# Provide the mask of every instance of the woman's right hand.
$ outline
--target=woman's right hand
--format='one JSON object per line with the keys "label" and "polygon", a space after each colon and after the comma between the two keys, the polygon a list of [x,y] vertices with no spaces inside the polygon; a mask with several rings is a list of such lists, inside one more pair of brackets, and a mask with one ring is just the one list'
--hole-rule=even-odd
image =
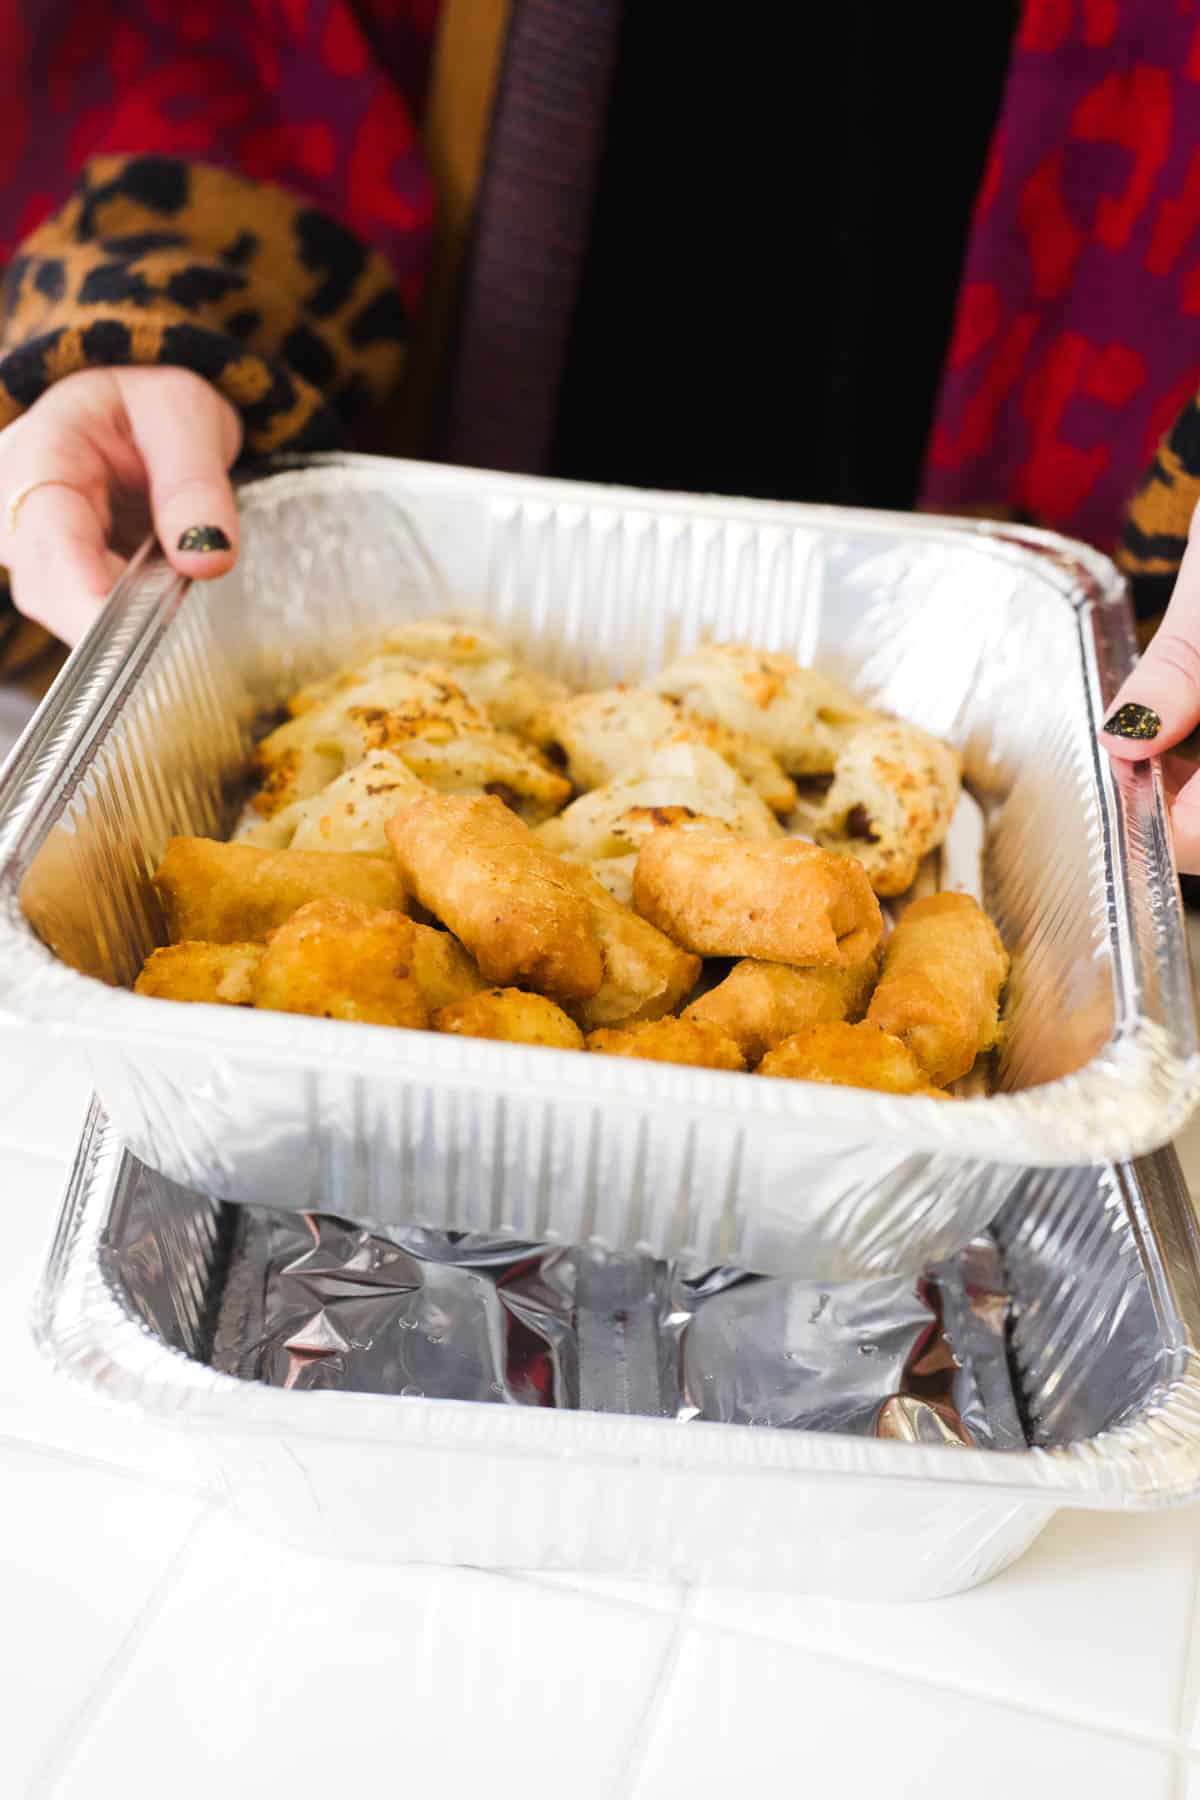
{"label": "woman's right hand", "polygon": [[241,423],[235,408],[207,381],[178,367],[125,367],[72,373],[46,390],[22,417],[0,432],[0,563],[9,569],[16,608],[71,645],[86,631],[125,565],[113,533],[131,550],[130,538],[153,524],[168,560],[181,575],[204,580],[227,572],[237,556],[238,514],[228,474],[241,446]]}

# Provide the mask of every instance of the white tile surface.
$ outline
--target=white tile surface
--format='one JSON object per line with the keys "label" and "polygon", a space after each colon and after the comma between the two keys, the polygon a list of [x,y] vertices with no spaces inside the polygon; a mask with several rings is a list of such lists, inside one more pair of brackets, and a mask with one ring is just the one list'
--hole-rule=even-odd
{"label": "white tile surface", "polygon": [[559,1791],[587,1800],[612,1797],[671,1641],[675,1621],[477,1572],[340,1565],[277,1551],[224,1518],[207,1524],[182,1573],[90,1727],[83,1751],[61,1774],[54,1800],[94,1800],[110,1793],[137,1796],[157,1791],[167,1744],[173,1800],[211,1800],[212,1794],[386,1793],[516,1796]]}
{"label": "white tile surface", "polygon": [[552,1591],[579,1593],[610,1604],[625,1605],[657,1612],[679,1613],[688,1591],[681,1586],[649,1581],[623,1580],[602,1576],[539,1571],[512,1578],[545,1586]]}
{"label": "white tile surface", "polygon": [[76,1466],[59,1458],[7,1445],[0,1460],[4,1552],[0,1563],[3,1627],[0,1654],[0,1715],[4,1720],[0,1783],[6,1795],[34,1794],[36,1771],[105,1679],[109,1664],[144,1621],[148,1608],[200,1517],[201,1502],[146,1487],[133,1479]]}
{"label": "white tile surface", "polygon": [[1167,1735],[1174,1729],[1182,1664],[1191,1630],[1200,1527],[1196,1512],[1126,1518],[1097,1514],[1059,1514],[1032,1548],[1007,1574],[965,1594],[919,1605],[867,1605],[822,1598],[712,1591],[695,1596],[696,1618],[814,1651],[893,1669],[957,1690],[1006,1696],[1027,1706],[1103,1727]]}
{"label": "white tile surface", "polygon": [[[5,1223],[0,1302],[0,1792],[27,1800],[83,1800],[157,1792],[166,1768],[175,1799],[292,1791],[378,1791],[382,1777],[441,1794],[527,1795],[539,1789],[624,1800],[808,1791],[919,1800],[1065,1799],[1200,1800],[1200,1762],[1174,1752],[1200,1749],[1200,1620],[1195,1619],[1200,1511],[1125,1519],[1062,1514],[1017,1567],[979,1591],[923,1606],[864,1607],[792,1595],[744,1595],[571,1576],[492,1576],[466,1570],[382,1568],[301,1557],[248,1534],[194,1491],[204,1478],[203,1446],[100,1405],[47,1373],[25,1330],[88,1091],[84,1072],[26,1033],[0,1033],[0,1200]],[[1200,1122],[1180,1149],[1200,1191]]]}
{"label": "white tile surface", "polygon": [[629,1800],[697,1800],[698,1795],[827,1793],[883,1800],[931,1800],[966,1795],[977,1800],[1150,1800],[1170,1800],[1171,1760],[1165,1752],[1126,1739],[1085,1731],[1045,1717],[939,1691],[891,1676],[766,1643],[698,1627],[688,1632],[642,1747]]}
{"label": "white tile surface", "polygon": [[202,1447],[179,1432],[102,1403],[93,1394],[56,1377],[35,1345],[29,1325],[32,1302],[43,1272],[67,1178],[65,1160],[0,1149],[0,1207],[3,1211],[3,1255],[0,1259],[0,1453],[6,1442],[31,1444],[81,1459],[81,1463],[141,1474],[151,1480],[198,1492],[211,1487],[213,1477]]}
{"label": "white tile surface", "polygon": [[[0,1128],[0,1144],[68,1161],[79,1136],[92,1087],[81,1055],[52,1039],[0,1020],[0,1092],[3,1096],[3,1122]],[[7,1192],[7,1178],[0,1178],[0,1196]]]}

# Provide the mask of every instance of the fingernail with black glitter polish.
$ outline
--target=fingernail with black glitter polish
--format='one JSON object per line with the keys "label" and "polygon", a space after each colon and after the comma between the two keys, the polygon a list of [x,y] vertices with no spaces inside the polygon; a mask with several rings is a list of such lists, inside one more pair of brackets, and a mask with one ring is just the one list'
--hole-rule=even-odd
{"label": "fingernail with black glitter polish", "polygon": [[1135,702],[1127,702],[1117,709],[1103,727],[1105,734],[1132,740],[1149,740],[1155,738],[1161,730],[1161,719],[1154,710]]}
{"label": "fingernail with black glitter polish", "polygon": [[178,551],[189,553],[215,553],[228,551],[231,547],[230,539],[220,527],[207,525],[191,527],[184,531],[178,542]]}

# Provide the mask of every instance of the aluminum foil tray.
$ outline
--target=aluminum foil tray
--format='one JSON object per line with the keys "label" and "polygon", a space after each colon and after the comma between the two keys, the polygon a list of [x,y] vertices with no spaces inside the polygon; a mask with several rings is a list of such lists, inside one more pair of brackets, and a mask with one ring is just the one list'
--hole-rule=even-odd
{"label": "aluminum foil tray", "polygon": [[[996,1214],[1027,1167],[1126,1159],[1169,1141],[1192,1106],[1200,1066],[1179,903],[1157,771],[1145,764],[1114,773],[1096,747],[1094,721],[1135,655],[1120,579],[1104,558],[1047,534],[910,517],[587,487],[365,457],[284,469],[243,489],[244,551],[236,572],[190,590],[144,553],[66,669],[0,781],[0,1015],[84,1042],[107,1113],[136,1155],[174,1180],[224,1198],[376,1221],[653,1252],[695,1272],[720,1263],[823,1280],[917,1271],[969,1242]],[[999,1093],[949,1106],[929,1101],[242,1010],[171,1006],[122,991],[164,931],[149,877],[171,833],[222,834],[233,819],[256,724],[293,687],[346,658],[388,620],[437,611],[486,618],[547,667],[587,683],[640,678],[695,641],[730,636],[793,651],[958,744],[986,822],[985,895],[1015,959]]]}
{"label": "aluminum foil tray", "polygon": [[[931,1598],[975,1585],[1014,1561],[1061,1506],[1124,1510],[1179,1504],[1200,1493],[1200,1240],[1173,1151],[1126,1167],[1027,1172],[995,1221],[989,1244],[1007,1299],[998,1339],[993,1277],[981,1282],[970,1252],[942,1282],[944,1324],[972,1378],[959,1404],[977,1448],[922,1428],[931,1408],[914,1408],[907,1440],[864,1433],[856,1402],[871,1380],[846,1362],[894,1359],[890,1382],[923,1317],[904,1282],[827,1290],[775,1279],[729,1289],[730,1270],[710,1272],[696,1321],[725,1320],[695,1351],[694,1364],[717,1372],[724,1396],[699,1417],[678,1405],[665,1360],[632,1290],[618,1296],[612,1278],[636,1274],[634,1257],[596,1265],[600,1287],[564,1298],[552,1268],[521,1281],[504,1306],[478,1271],[515,1255],[511,1243],[424,1243],[425,1278],[388,1268],[345,1232],[311,1221],[311,1254],[291,1243],[283,1296],[264,1294],[262,1245],[305,1235],[297,1214],[260,1215],[179,1188],[135,1162],[92,1110],[35,1309],[35,1333],[56,1367],[109,1401],[187,1432],[200,1477],[262,1531],[302,1547],[376,1559],[584,1571],[804,1589],[877,1598]],[[498,1348],[501,1311],[545,1345],[567,1401],[551,1404],[529,1361]],[[950,1303],[967,1296],[983,1348]],[[736,1331],[719,1310],[742,1293]],[[756,1428],[711,1420],[754,1416]]]}

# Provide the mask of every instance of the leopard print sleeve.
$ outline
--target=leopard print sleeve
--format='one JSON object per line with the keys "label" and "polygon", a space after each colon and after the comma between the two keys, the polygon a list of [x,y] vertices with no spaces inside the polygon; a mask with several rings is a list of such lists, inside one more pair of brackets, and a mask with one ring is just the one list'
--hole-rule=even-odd
{"label": "leopard print sleeve", "polygon": [[67,204],[29,236],[7,271],[0,308],[0,425],[9,423],[63,376],[90,367],[153,363],[184,366],[214,383],[242,414],[247,452],[338,448],[366,412],[395,386],[401,370],[406,334],[405,314],[388,264],[337,221],[283,190],[211,167],[158,156],[103,156],[88,162]]}
{"label": "leopard print sleeve", "polygon": [[1200,500],[1200,395],[1189,401],[1160,445],[1130,504],[1115,557],[1130,583],[1141,642],[1145,644],[1156,630],[1168,602],[1187,543],[1192,514]]}

